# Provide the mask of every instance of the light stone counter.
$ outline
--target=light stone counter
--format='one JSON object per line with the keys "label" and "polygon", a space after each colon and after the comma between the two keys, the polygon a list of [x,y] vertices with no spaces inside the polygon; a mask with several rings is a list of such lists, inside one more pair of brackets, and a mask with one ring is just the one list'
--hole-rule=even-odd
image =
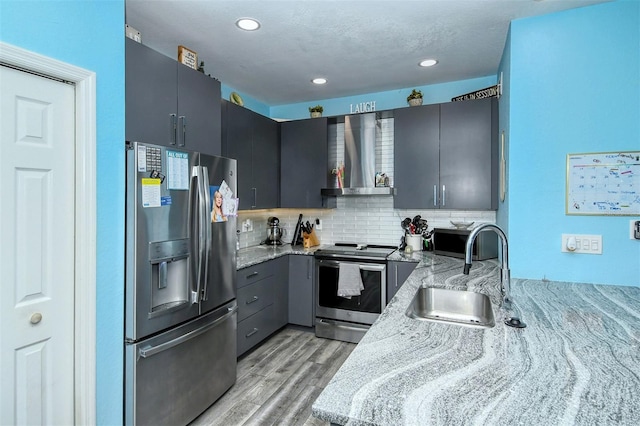
{"label": "light stone counter", "polygon": [[528,327],[519,330],[505,326],[501,320],[506,313],[496,308],[496,326],[487,330],[414,320],[404,315],[419,285],[469,290],[489,294],[495,307],[499,305],[499,269],[496,261],[474,262],[470,276],[462,275],[463,260],[415,253],[405,258],[399,253],[393,260],[415,261],[420,256],[421,262],[315,402],[312,409],[313,415],[323,420],[343,425],[640,425],[640,288],[512,279],[512,294],[517,312]]}
{"label": "light stone counter", "polygon": [[318,246],[306,249],[301,246],[292,246],[289,244],[284,244],[280,246],[268,246],[266,245],[254,246],[242,249],[237,252],[237,270],[257,264],[283,256],[292,254],[295,255],[313,255],[316,250],[322,246]]}

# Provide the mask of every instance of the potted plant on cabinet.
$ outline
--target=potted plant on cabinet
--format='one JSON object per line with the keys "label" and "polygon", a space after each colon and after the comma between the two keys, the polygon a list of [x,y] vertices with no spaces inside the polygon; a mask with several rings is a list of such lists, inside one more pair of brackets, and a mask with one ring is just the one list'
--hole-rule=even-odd
{"label": "potted plant on cabinet", "polygon": [[417,106],[422,105],[423,101],[423,95],[421,91],[419,90],[413,89],[412,91],[407,98],[407,102],[412,106]]}
{"label": "potted plant on cabinet", "polygon": [[309,107],[310,116],[313,118],[316,118],[321,116],[323,112],[323,108],[321,105],[317,105],[313,107]]}

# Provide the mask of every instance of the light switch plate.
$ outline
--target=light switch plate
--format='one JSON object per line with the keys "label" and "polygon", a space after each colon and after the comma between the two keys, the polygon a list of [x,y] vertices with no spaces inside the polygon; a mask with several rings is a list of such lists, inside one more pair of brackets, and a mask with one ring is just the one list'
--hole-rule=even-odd
{"label": "light switch plate", "polygon": [[[566,253],[587,254],[602,254],[602,235],[562,234],[562,244],[561,251]],[[572,245],[568,243],[570,242],[575,244],[575,250],[570,250],[568,246]]]}

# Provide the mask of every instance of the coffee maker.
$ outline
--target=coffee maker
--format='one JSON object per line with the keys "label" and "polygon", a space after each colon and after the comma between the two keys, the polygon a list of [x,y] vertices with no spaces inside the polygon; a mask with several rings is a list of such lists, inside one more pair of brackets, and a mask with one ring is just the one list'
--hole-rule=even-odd
{"label": "coffee maker", "polygon": [[283,229],[279,226],[280,220],[276,217],[269,217],[267,220],[268,227],[267,230],[267,237],[263,244],[270,245],[282,245]]}

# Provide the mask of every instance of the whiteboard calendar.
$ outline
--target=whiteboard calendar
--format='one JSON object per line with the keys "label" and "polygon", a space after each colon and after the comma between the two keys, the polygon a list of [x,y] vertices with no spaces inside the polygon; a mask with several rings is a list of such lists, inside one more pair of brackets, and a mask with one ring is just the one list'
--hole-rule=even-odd
{"label": "whiteboard calendar", "polygon": [[567,154],[567,176],[566,213],[570,215],[640,215],[640,152],[608,152],[604,153]]}

